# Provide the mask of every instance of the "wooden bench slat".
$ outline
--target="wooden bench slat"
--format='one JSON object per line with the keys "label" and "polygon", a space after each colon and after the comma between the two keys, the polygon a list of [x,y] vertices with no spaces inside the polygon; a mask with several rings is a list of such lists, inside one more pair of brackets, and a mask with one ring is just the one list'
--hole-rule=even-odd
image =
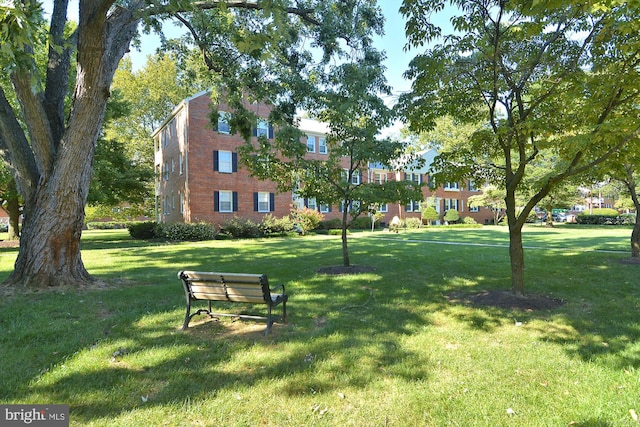
{"label": "wooden bench slat", "polygon": [[[288,299],[283,285],[278,285],[273,289],[283,292],[271,295],[267,277],[263,274],[231,273],[219,272],[179,271],[178,276],[183,283],[187,301],[187,312],[182,329],[186,329],[191,318],[199,313],[207,313],[212,317],[211,306],[211,301],[222,301],[261,304],[268,305],[267,328],[266,333],[267,335],[272,323],[271,312],[272,307],[282,304],[283,308],[283,320],[286,321],[286,303]],[[191,301],[204,300],[209,301],[209,310],[202,309],[190,315]],[[238,315],[241,317],[256,318],[256,316]]]}

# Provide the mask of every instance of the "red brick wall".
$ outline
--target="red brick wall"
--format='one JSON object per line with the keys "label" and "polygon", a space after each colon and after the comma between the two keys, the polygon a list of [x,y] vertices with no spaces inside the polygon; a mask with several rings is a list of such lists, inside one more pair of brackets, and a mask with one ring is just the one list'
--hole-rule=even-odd
{"label": "red brick wall", "polygon": [[[276,194],[276,184],[268,181],[261,181],[251,177],[238,158],[238,172],[228,173],[214,171],[214,151],[224,150],[234,152],[245,142],[240,136],[224,134],[213,130],[209,117],[211,100],[207,93],[189,100],[182,104],[183,108],[174,110],[177,135],[171,135],[166,146],[161,144],[162,129],[156,136],[156,146],[160,148],[156,155],[156,167],[161,173],[163,164],[174,164],[174,170],[169,172],[168,182],[161,177],[156,182],[159,194],[170,199],[169,209],[159,199],[159,222],[192,222],[205,221],[219,226],[227,220],[236,216],[259,222],[266,213],[256,212],[254,208],[254,192],[274,193],[275,209],[271,214],[279,218],[289,214],[292,201],[292,193]],[[483,224],[492,220],[492,214],[489,209],[481,208],[479,212],[469,212],[467,198],[479,192],[469,192],[467,187],[461,185],[460,190],[448,191],[440,187],[434,192],[425,187],[423,191],[425,198],[435,196],[439,198],[441,218],[445,211],[442,199],[458,199],[462,204],[459,210],[462,217],[470,216]],[[215,191],[232,191],[238,194],[238,211],[230,213],[217,212],[214,208],[214,195]],[[404,205],[399,207],[397,203],[389,203],[387,213],[381,222],[388,224],[395,215],[405,218],[421,218],[421,212],[406,212]],[[252,104],[246,106],[262,117],[268,117],[271,108],[264,104]],[[326,219],[342,217],[338,207],[332,207],[332,212],[324,214]],[[181,175],[179,169],[179,158],[182,151],[184,158],[184,169]],[[309,157],[320,159],[327,156],[319,153],[316,139],[316,152]],[[184,213],[180,212],[179,194],[184,198]],[[227,105],[219,104],[218,111],[226,111]],[[363,181],[367,181],[367,173],[363,170],[362,177]],[[395,173],[390,172],[387,179],[395,179]],[[427,178],[424,174],[422,178],[425,183]],[[304,137],[302,143],[306,144]]]}

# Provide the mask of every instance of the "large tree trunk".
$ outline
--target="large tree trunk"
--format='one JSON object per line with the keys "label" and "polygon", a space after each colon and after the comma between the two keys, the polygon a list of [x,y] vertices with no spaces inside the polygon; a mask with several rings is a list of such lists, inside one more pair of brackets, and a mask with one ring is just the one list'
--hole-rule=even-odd
{"label": "large tree trunk", "polygon": [[342,213],[342,242],[343,264],[344,267],[350,267],[350,262],[348,248],[347,235],[347,231],[348,205],[345,201],[345,207]]}
{"label": "large tree trunk", "polygon": [[80,141],[71,144],[63,143],[60,147],[54,170],[48,180],[38,185],[33,197],[25,202],[24,218],[20,249],[15,265],[14,273],[6,280],[13,285],[28,288],[37,288],[61,286],[70,286],[79,287],[91,284],[95,281],[85,269],[80,254],[80,241],[84,220],[84,207],[91,177],[91,162],[86,160],[93,157],[93,143],[84,132],[91,131],[91,125],[79,126],[80,132],[67,132],[71,141],[79,137]]}
{"label": "large tree trunk", "polygon": [[516,213],[516,202],[515,193],[508,187],[505,199],[506,209],[506,214],[508,222],[509,232],[509,250],[511,270],[511,280],[512,284],[511,288],[514,295],[519,296],[524,296],[524,271],[525,267],[524,260],[524,252],[522,242],[522,229],[524,222],[523,218],[524,212],[517,216]]}
{"label": "large tree trunk", "polygon": [[[19,134],[15,116],[0,120],[16,163],[16,177],[24,198],[24,220],[20,248],[14,271],[4,283],[12,286],[30,288],[65,286],[83,287],[95,281],[86,270],[80,255],[80,241],[84,220],[84,209],[89,189],[95,145],[101,126],[113,76],[118,65],[135,33],[138,21],[128,9],[113,6],[113,0],[80,0],[77,36],[77,71],[71,111],[67,120],[64,124],[64,101],[67,85],[69,56],[59,55],[56,49],[49,50],[50,60],[44,94],[34,94],[30,85],[28,72],[37,72],[37,66],[23,74],[12,73],[12,82],[21,101],[29,133],[29,139]],[[62,30],[66,21],[66,0],[56,0],[52,19],[51,32],[53,38],[62,46]],[[0,96],[0,107],[6,109],[8,102]]]}
{"label": "large tree trunk", "polygon": [[524,252],[522,242],[522,234],[521,227],[509,225],[509,229],[510,244],[509,249],[511,268],[512,292],[517,296],[524,296],[524,273],[525,269],[524,258]]}

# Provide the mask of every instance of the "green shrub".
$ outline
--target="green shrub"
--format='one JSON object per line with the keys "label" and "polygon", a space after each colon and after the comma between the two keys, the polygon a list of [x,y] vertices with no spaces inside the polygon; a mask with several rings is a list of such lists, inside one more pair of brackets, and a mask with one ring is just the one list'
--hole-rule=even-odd
{"label": "green shrub", "polygon": [[293,230],[293,224],[289,217],[277,218],[270,214],[266,214],[263,218],[260,224],[259,223],[259,228],[264,236],[268,236],[269,235],[284,234]]}
{"label": "green shrub", "polygon": [[422,224],[422,219],[420,218],[410,217],[405,220],[405,224],[406,228],[410,229],[414,229],[421,228]]}
{"label": "green shrub", "polygon": [[445,212],[444,218],[444,222],[445,221],[450,224],[454,224],[460,221],[461,217],[458,211],[454,209],[450,209]]}
{"label": "green shrub", "polygon": [[635,217],[630,221],[627,215],[623,216],[618,213],[615,209],[607,208],[594,208],[591,213],[586,211],[576,216],[576,222],[579,224],[604,225],[614,225],[631,224],[635,223]]}
{"label": "green shrub", "polygon": [[321,221],[318,227],[320,230],[324,230],[341,229],[342,227],[342,223],[341,219],[337,218],[332,218],[332,219]]}
{"label": "green shrub", "polygon": [[133,239],[152,239],[158,237],[159,228],[159,224],[154,221],[147,221],[143,222],[133,223],[128,226],[128,230],[130,235]]}
{"label": "green shrub", "polygon": [[100,229],[104,230],[111,229],[124,229],[129,227],[129,225],[133,224],[132,222],[112,221],[94,221],[87,223],[87,229]]}
{"label": "green shrub", "polygon": [[[328,234],[331,235],[341,235],[342,233],[342,229],[330,229],[329,231],[328,229]],[[347,234],[350,234],[350,232],[347,228]]]}
{"label": "green shrub", "polygon": [[316,229],[324,218],[323,214],[316,210],[307,208],[301,209],[294,207],[291,212],[291,219],[292,223],[300,229],[302,234],[304,234],[309,231]]}
{"label": "green shrub", "polygon": [[202,241],[215,239],[216,235],[215,229],[211,224],[202,222],[198,223],[187,223],[175,222],[177,223],[162,224],[160,228],[161,230],[161,237],[171,241]]}
{"label": "green shrub", "polygon": [[371,228],[371,217],[362,216],[357,218],[356,218],[350,222],[349,227],[350,229],[359,230],[370,230]]}
{"label": "green shrub", "polygon": [[588,213],[592,215],[609,216],[619,216],[619,212],[616,210],[612,208],[594,208],[593,210]]}
{"label": "green shrub", "polygon": [[477,222],[474,218],[467,216],[468,217],[464,217],[463,222],[464,224],[471,225],[477,224]]}
{"label": "green shrub", "polygon": [[424,223],[428,225],[438,220],[439,220],[440,216],[439,214],[433,206],[427,206],[422,212],[421,217]]}
{"label": "green shrub", "polygon": [[263,237],[264,234],[260,226],[250,219],[246,219],[234,216],[234,217],[227,220],[222,226],[222,232],[227,234],[235,238],[252,238]]}

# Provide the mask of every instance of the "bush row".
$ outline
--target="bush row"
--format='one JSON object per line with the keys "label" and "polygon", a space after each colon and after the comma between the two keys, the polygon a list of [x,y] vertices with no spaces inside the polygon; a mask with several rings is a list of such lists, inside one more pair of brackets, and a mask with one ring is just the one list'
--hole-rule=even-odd
{"label": "bush row", "polygon": [[217,233],[215,229],[211,224],[205,223],[175,223],[163,224],[152,221],[133,223],[128,226],[130,236],[135,239],[162,239],[172,241],[199,241],[216,239]]}
{"label": "bush row", "polygon": [[631,225],[635,224],[635,214],[610,215],[590,214],[581,214],[576,217],[576,222],[579,224],[602,225]]}

